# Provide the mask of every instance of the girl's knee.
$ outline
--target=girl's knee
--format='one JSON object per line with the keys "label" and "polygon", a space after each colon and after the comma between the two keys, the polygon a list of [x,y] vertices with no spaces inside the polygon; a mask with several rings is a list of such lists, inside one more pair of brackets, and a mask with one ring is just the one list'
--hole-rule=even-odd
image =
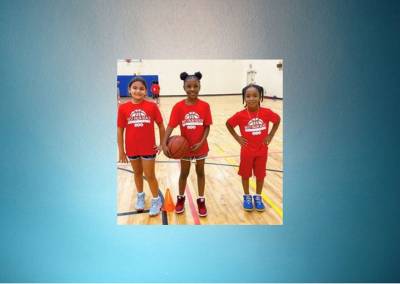
{"label": "girl's knee", "polygon": [[143,176],[143,171],[135,171],[134,176],[136,178],[142,178]]}
{"label": "girl's knee", "polygon": [[204,168],[200,169],[196,169],[196,173],[199,178],[204,178],[205,174]]}
{"label": "girl's knee", "polygon": [[198,177],[204,177],[205,173],[204,168],[204,164],[197,164],[196,167],[196,173]]}
{"label": "girl's knee", "polygon": [[148,182],[152,182],[156,180],[156,177],[154,173],[149,174],[145,175],[146,179]]}

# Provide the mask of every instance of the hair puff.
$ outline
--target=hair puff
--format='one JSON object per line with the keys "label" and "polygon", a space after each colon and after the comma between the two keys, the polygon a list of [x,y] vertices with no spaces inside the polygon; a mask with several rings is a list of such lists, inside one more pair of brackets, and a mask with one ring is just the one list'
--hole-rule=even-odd
{"label": "hair puff", "polygon": [[187,72],[182,72],[180,75],[180,79],[184,81],[185,81],[188,76],[189,76]]}
{"label": "hair puff", "polygon": [[201,72],[195,72],[194,75],[198,80],[201,80],[202,76]]}

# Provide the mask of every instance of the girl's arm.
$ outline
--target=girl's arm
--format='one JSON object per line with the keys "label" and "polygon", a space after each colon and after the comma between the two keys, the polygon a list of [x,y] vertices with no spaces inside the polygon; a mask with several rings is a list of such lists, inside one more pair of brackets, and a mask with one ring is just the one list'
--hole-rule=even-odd
{"label": "girl's arm", "polygon": [[162,140],[162,149],[164,153],[168,158],[169,156],[169,150],[167,145],[167,141],[170,136],[171,136],[173,129],[172,127],[168,126],[167,127],[166,131],[165,129],[165,134],[163,139]]}
{"label": "girl's arm", "polygon": [[160,141],[160,145],[159,146],[155,145],[155,148],[157,148],[158,154],[162,148],[162,144],[164,140],[165,132],[165,128],[163,122],[159,123],[161,124],[158,124],[160,140],[158,141]]}
{"label": "girl's arm", "polygon": [[268,145],[269,145],[273,138],[280,124],[280,119],[277,123],[273,123],[273,126],[270,132],[266,138],[265,140],[265,144]]}
{"label": "girl's arm", "polygon": [[117,130],[117,140],[119,153],[119,157],[118,162],[123,163],[128,163],[128,162],[124,148],[123,142],[124,132],[124,128],[118,127]]}
{"label": "girl's arm", "polygon": [[234,138],[241,146],[245,146],[247,144],[247,140],[243,137],[239,136],[231,125],[227,122],[226,121],[226,126],[228,130],[230,133]]}
{"label": "girl's arm", "polygon": [[204,131],[203,136],[199,143],[194,144],[193,146],[192,144],[191,151],[195,151],[199,149],[201,146],[206,140],[209,134],[210,130],[210,125],[208,125],[204,127]]}

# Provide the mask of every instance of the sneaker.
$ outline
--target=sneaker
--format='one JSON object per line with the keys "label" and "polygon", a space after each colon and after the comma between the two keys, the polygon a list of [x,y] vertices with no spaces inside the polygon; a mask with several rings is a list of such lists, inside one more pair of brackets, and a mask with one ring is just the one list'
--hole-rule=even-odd
{"label": "sneaker", "polygon": [[207,216],[207,209],[205,203],[205,198],[199,198],[197,199],[198,209],[198,213],[200,217],[204,217]]}
{"label": "sneaker", "polygon": [[185,209],[184,205],[185,201],[185,196],[182,196],[178,195],[177,198],[177,202],[175,208],[175,212],[178,214],[183,213]]}
{"label": "sneaker", "polygon": [[263,203],[262,198],[260,195],[255,195],[253,196],[254,200],[255,209],[258,211],[264,211],[265,209],[265,207]]}
{"label": "sneaker", "polygon": [[152,216],[157,216],[160,212],[162,205],[162,201],[160,197],[156,198],[152,198],[151,203],[151,207],[149,211],[149,215]]}
{"label": "sneaker", "polygon": [[252,196],[248,194],[243,195],[244,198],[243,205],[244,210],[249,211],[253,211],[254,207],[253,208]]}
{"label": "sneaker", "polygon": [[145,207],[145,193],[143,192],[139,193],[138,191],[137,195],[136,206],[136,210],[139,211],[143,211]]}

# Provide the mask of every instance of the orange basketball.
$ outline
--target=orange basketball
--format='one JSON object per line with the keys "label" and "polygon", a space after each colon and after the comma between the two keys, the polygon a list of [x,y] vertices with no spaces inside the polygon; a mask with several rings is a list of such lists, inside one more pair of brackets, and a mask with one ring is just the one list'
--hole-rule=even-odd
{"label": "orange basketball", "polygon": [[169,158],[178,159],[180,159],[184,157],[189,151],[189,144],[187,140],[182,136],[172,136],[167,140],[167,144],[169,151]]}

